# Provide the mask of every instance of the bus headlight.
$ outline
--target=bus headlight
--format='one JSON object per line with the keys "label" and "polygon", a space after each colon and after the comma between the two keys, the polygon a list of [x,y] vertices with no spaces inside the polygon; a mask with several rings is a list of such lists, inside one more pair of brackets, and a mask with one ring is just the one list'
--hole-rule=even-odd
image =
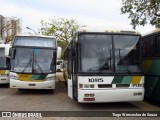
{"label": "bus headlight", "polygon": [[89,88],[89,84],[84,84],[84,88]]}
{"label": "bus headlight", "polygon": [[55,76],[51,76],[53,77],[48,77],[47,76],[46,81],[55,80]]}
{"label": "bus headlight", "polygon": [[136,87],[143,87],[143,84],[134,84],[131,86]]}
{"label": "bus headlight", "polygon": [[18,80],[18,76],[10,75],[10,78],[16,80]]}
{"label": "bus headlight", "polygon": [[8,75],[6,74],[0,74],[0,76],[5,77]]}
{"label": "bus headlight", "polygon": [[96,85],[92,84],[91,83],[90,88],[94,88],[95,86]]}
{"label": "bus headlight", "polygon": [[91,98],[95,97],[95,94],[84,94],[84,97],[90,97]]}
{"label": "bus headlight", "polygon": [[95,85],[93,84],[79,84],[79,88],[95,88]]}

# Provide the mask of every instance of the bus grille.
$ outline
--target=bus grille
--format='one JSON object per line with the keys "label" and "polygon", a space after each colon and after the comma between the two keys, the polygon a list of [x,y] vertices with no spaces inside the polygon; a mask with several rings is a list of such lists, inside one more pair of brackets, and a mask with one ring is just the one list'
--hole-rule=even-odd
{"label": "bus grille", "polygon": [[101,88],[112,88],[112,84],[98,84],[98,87]]}
{"label": "bus grille", "polygon": [[131,84],[116,84],[116,88],[128,88],[130,85]]}

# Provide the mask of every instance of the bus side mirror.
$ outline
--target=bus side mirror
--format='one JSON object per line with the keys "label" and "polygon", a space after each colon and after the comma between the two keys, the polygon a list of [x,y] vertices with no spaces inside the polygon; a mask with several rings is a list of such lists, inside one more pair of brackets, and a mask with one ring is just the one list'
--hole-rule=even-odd
{"label": "bus side mirror", "polygon": [[57,55],[57,52],[55,51],[53,51],[53,55],[55,59],[54,60],[54,65],[56,65],[57,60],[56,62],[57,57],[56,59]]}
{"label": "bus side mirror", "polygon": [[6,44],[5,49],[5,56],[8,58],[10,58],[10,54],[11,46],[8,44]]}

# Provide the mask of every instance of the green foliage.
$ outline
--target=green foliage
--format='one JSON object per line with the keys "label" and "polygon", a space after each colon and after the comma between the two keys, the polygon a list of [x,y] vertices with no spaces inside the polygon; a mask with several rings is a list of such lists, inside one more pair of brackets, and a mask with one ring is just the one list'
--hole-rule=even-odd
{"label": "green foliage", "polygon": [[72,38],[75,33],[78,29],[79,27],[83,27],[74,19],[60,18],[55,17],[51,19],[50,19],[47,21],[41,20],[41,28],[39,29],[39,33],[42,33],[44,35],[52,35],[56,37],[57,41],[57,45],[62,48],[62,53],[61,57],[63,58],[64,54],[64,50],[66,47],[68,43]]}
{"label": "green foliage", "polygon": [[39,29],[39,33],[40,32],[45,35],[54,35],[57,39],[59,41],[65,41],[67,43],[71,40],[74,34],[80,26],[76,20],[75,19],[59,18],[54,17],[53,19],[48,19],[50,20],[46,22],[42,20],[41,23],[41,28]]}
{"label": "green foliage", "polygon": [[139,25],[143,25],[143,26],[148,23],[155,26],[155,27],[160,28],[160,0],[122,0],[122,4],[121,11],[122,14],[129,14],[129,17],[127,18],[131,19],[131,24],[133,27],[134,28]]}

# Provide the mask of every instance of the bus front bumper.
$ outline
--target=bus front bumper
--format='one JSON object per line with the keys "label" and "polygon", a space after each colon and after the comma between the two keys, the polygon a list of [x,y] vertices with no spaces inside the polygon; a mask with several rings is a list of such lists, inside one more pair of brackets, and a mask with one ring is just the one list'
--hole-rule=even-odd
{"label": "bus front bumper", "polygon": [[9,77],[0,77],[0,84],[5,84],[9,83]]}
{"label": "bus front bumper", "polygon": [[105,90],[107,89],[103,90],[102,89],[100,90],[86,90],[78,89],[78,102],[83,103],[97,103],[114,102],[121,102],[138,101],[143,101],[144,95],[144,88],[140,88],[142,89],[111,89]]}
{"label": "bus front bumper", "polygon": [[25,89],[55,89],[55,80],[46,81],[40,82],[30,82],[26,81],[14,80],[10,80],[10,88],[14,88]]}

